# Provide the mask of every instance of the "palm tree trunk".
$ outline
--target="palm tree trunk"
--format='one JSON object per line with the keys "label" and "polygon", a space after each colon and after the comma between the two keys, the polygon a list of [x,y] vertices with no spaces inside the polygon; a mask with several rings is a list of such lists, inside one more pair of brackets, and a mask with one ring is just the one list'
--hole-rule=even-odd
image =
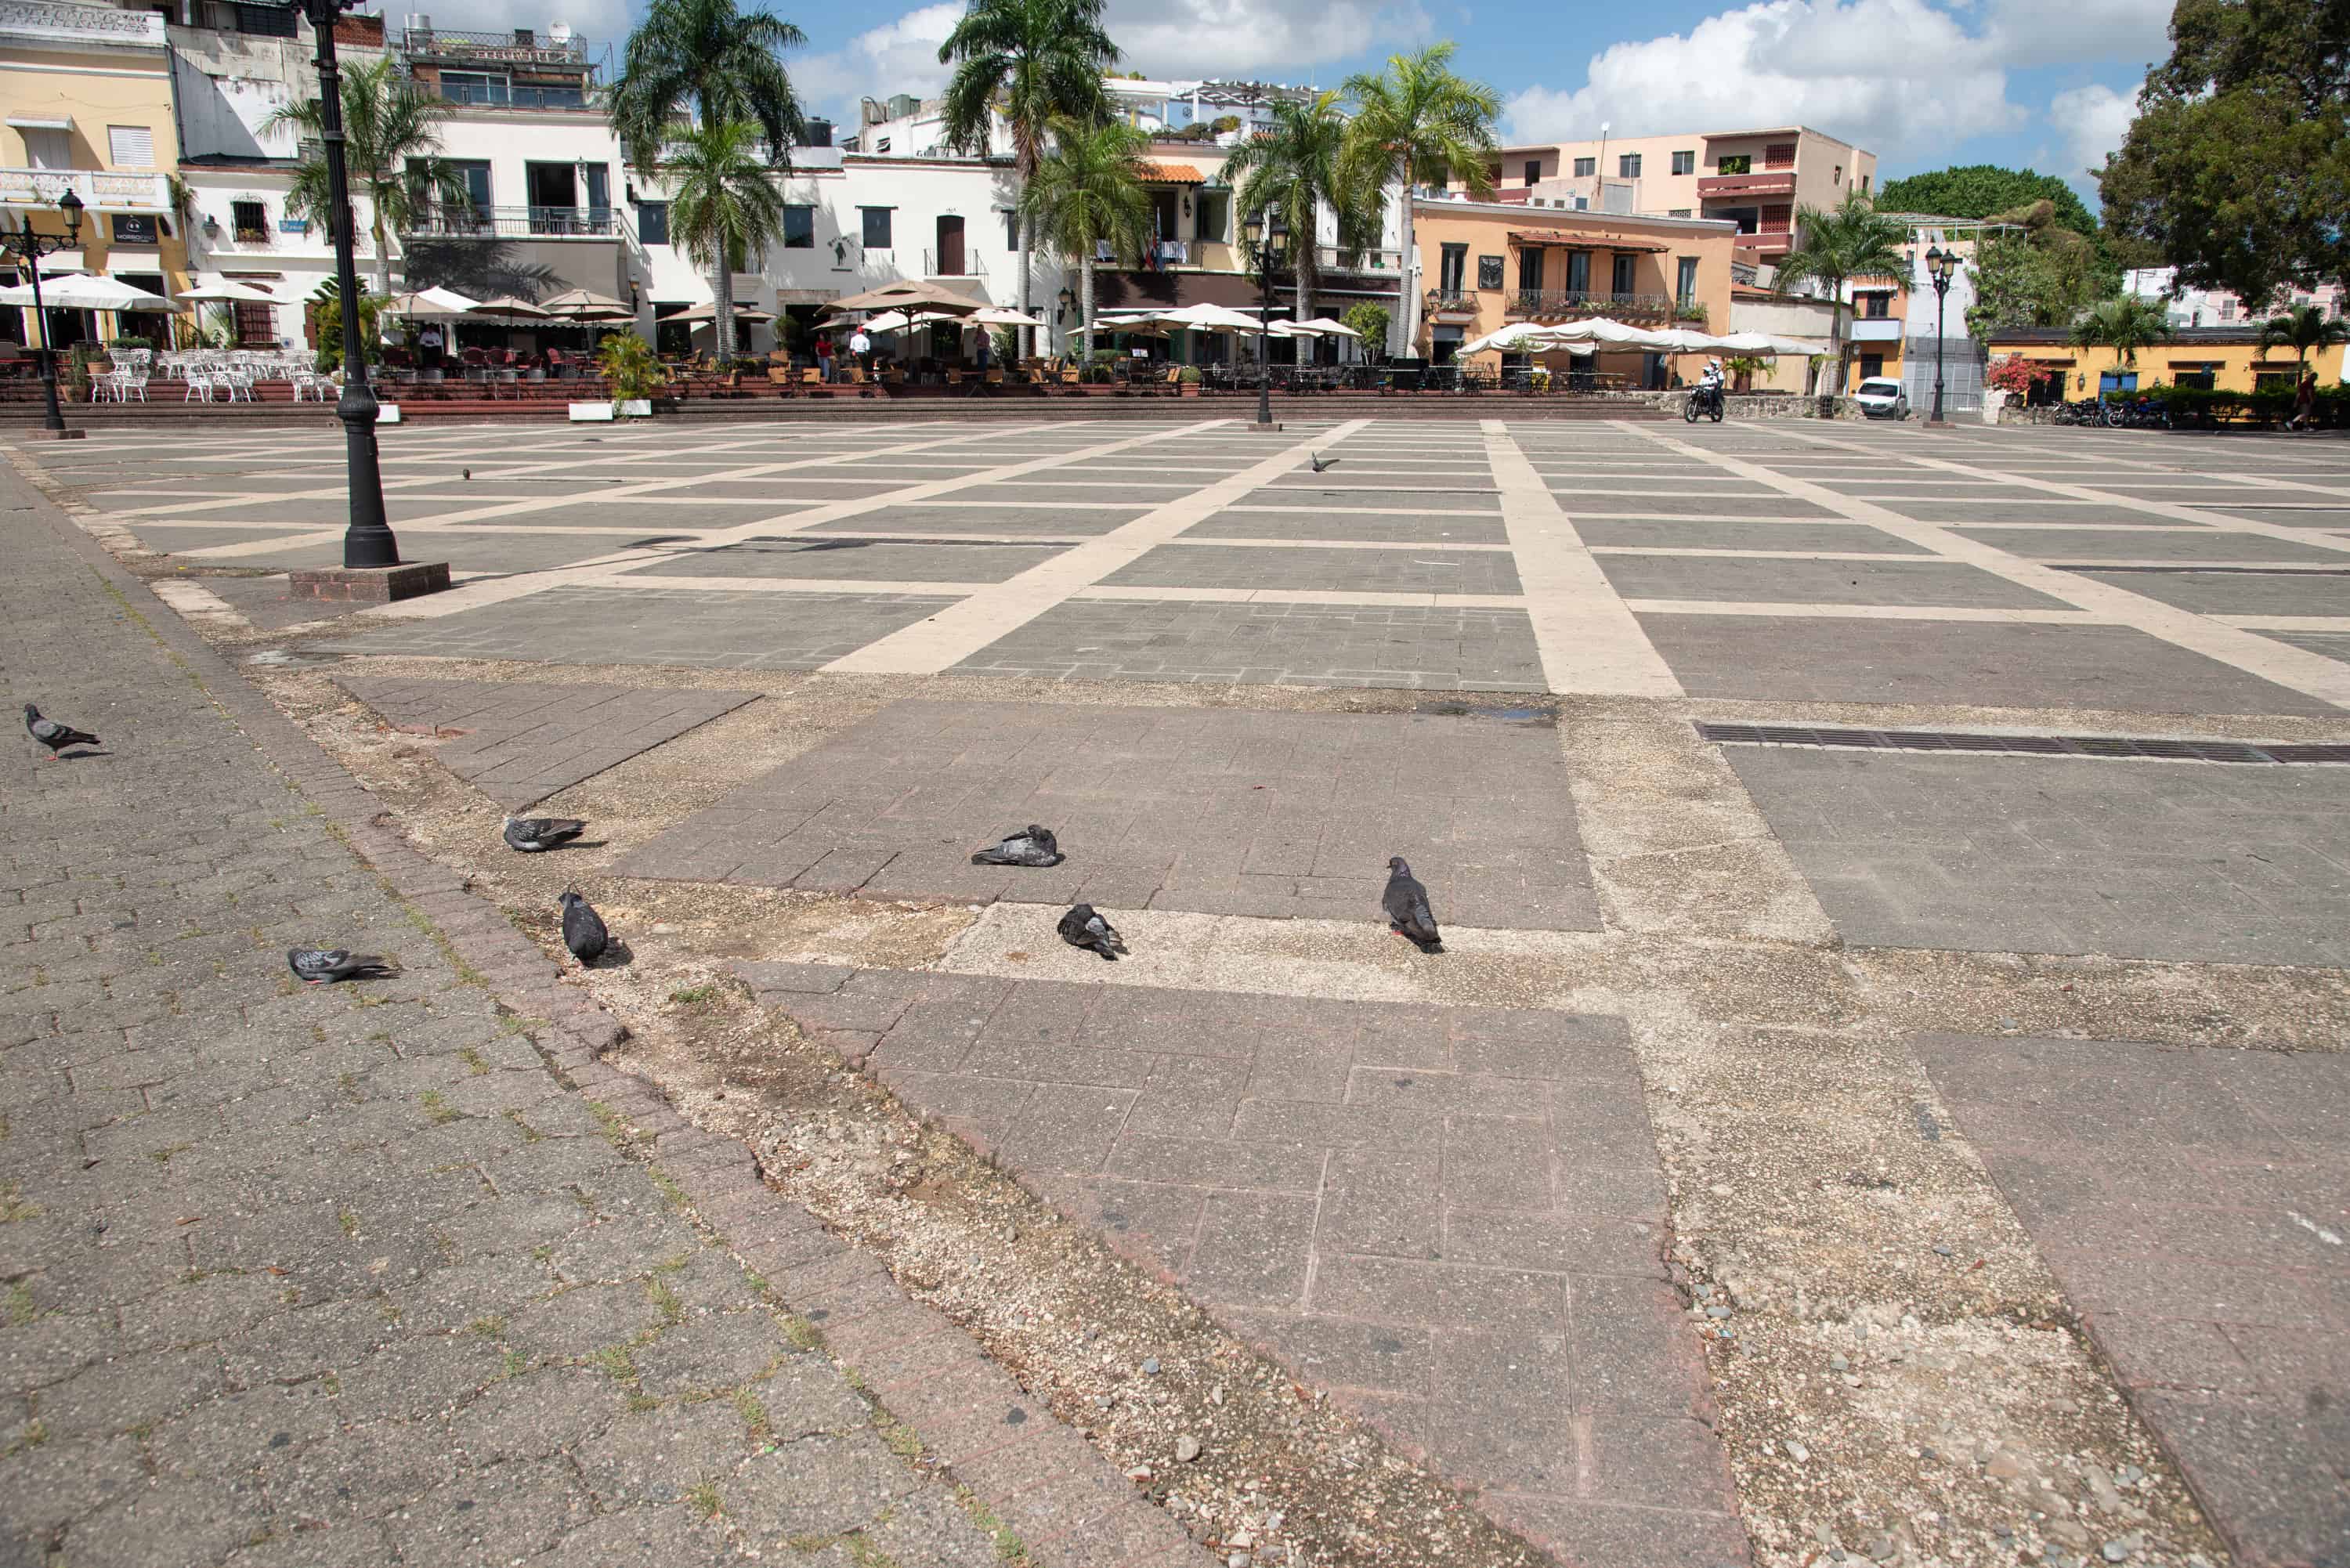
{"label": "palm tree trunk", "polygon": [[1295,261],[1295,296],[1293,319],[1301,323],[1312,317],[1312,302],[1316,282],[1315,232],[1309,228],[1300,242]]}
{"label": "palm tree trunk", "polygon": [[725,369],[733,357],[733,329],[731,258],[722,254],[712,275],[714,311],[713,328],[717,357],[722,369]]}
{"label": "palm tree trunk", "polygon": [[1094,352],[1094,332],[1096,259],[1093,254],[1089,250],[1081,255],[1081,322],[1082,364],[1089,365]]}
{"label": "palm tree trunk", "polygon": [[388,237],[380,209],[371,204],[371,235],[374,253],[374,268],[378,293],[386,297],[391,294]]}
{"label": "palm tree trunk", "polygon": [[[1035,225],[1033,217],[1024,214],[1020,220],[1021,244],[1017,271],[1017,308],[1024,317],[1031,313],[1031,264],[1035,244]],[[1024,327],[1018,329],[1024,358],[1034,357],[1035,353],[1035,328]]]}

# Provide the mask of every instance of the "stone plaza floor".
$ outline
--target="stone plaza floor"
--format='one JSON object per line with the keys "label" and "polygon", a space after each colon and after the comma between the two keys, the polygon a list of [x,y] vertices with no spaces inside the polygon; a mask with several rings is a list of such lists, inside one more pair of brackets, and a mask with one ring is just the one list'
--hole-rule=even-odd
{"label": "stone plaza floor", "polygon": [[[109,434],[12,452],[29,514],[56,501],[183,616],[382,799],[385,821],[520,922],[569,885],[629,922],[629,971],[576,982],[649,1043],[718,984],[976,1150],[1062,1218],[1429,1476],[1529,1555],[1424,1521],[1315,1534],[1263,1447],[1233,1501],[1144,1447],[1128,1394],[1097,1395],[1007,1306],[828,1197],[829,1142],[752,1141],[777,1208],[847,1235],[1051,1400],[1062,1437],[1219,1558],[1246,1564],[1534,1562],[1621,1568],[1835,1563],[2340,1564],[2350,1511],[2350,441],[1856,423],[1549,421],[1490,419],[1009,421],[387,431],[386,498],[406,558],[452,563],[450,592],[380,608],[294,602],[284,573],[340,559],[340,437],[314,430]],[[126,982],[42,969],[63,940],[107,945],[104,902],[26,921],[0,955],[0,1015],[40,1041],[44,987]],[[72,1150],[144,1149],[129,1105],[0,1144],[7,1205]],[[480,833],[520,805],[593,819],[590,846],[518,866]],[[1390,853],[1430,884],[1450,950],[1417,955],[1377,915]],[[733,1127],[689,1058],[613,1054],[702,1126]],[[1054,826],[1070,860],[1051,871],[972,867],[969,851],[1031,820]],[[1051,920],[1076,898],[1108,911],[1133,950],[1114,965],[1060,945]],[[585,1464],[544,1542],[631,1509]],[[31,1465],[51,1397],[24,1376],[0,1468]],[[94,1464],[129,1464],[126,1419],[68,1404]],[[1161,1392],[1210,1436],[1237,1410],[1174,1377]],[[678,1537],[718,1556],[778,1537],[701,1521]],[[11,644],[12,701],[47,691],[40,649]],[[961,1561],[946,1523],[891,1561]],[[69,857],[90,823],[63,816],[43,846]],[[369,1525],[407,1540],[391,1481]],[[9,1272],[48,1312],[44,1257]],[[221,1529],[206,1562],[261,1563]]]}

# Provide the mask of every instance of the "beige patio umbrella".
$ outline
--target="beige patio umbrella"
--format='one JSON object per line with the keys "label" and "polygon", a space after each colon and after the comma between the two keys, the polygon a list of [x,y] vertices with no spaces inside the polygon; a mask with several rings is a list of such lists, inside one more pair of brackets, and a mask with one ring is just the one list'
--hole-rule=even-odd
{"label": "beige patio umbrella", "polygon": [[[704,302],[661,319],[668,321],[696,323],[713,323],[715,318],[714,302]],[[736,321],[754,323],[773,321],[775,315],[752,305],[737,303],[733,309]]]}
{"label": "beige patio umbrella", "polygon": [[633,321],[636,316],[636,310],[627,304],[583,288],[575,288],[537,302],[537,308],[548,315],[577,322]]}
{"label": "beige patio umbrella", "polygon": [[825,315],[835,315],[856,311],[884,311],[895,309],[960,316],[972,314],[986,307],[986,302],[935,283],[920,280],[900,280],[856,295],[832,300],[822,308]]}
{"label": "beige patio umbrella", "polygon": [[554,315],[536,303],[517,296],[507,296],[480,302],[466,314],[484,317],[502,317],[540,320],[551,320],[556,318]]}
{"label": "beige patio umbrella", "polygon": [[462,316],[473,310],[478,302],[453,291],[437,287],[393,295],[388,298],[380,308],[380,315],[416,318]]}

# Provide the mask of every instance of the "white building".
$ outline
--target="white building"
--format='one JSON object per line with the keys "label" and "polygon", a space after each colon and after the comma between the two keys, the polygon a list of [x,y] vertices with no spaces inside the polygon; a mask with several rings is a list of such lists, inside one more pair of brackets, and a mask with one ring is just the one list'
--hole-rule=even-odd
{"label": "white building", "polygon": [[2165,301],[2167,319],[2173,327],[2211,327],[2260,323],[2286,307],[2314,305],[2330,318],[2340,319],[2350,314],[2350,296],[2337,286],[2326,283],[2313,289],[2293,287],[2266,310],[2248,310],[2240,296],[2229,291],[2179,286],[2175,266],[2125,271],[2123,291],[2144,299]]}
{"label": "white building", "polygon": [[[1159,139],[1172,139],[1229,148],[1271,123],[1275,103],[1311,100],[1315,89],[1286,85],[1219,80],[1139,80],[1107,76],[1102,83],[1118,117]],[[874,157],[935,157],[947,154],[943,98],[922,99],[901,93],[884,100],[867,98],[860,106],[860,129],[844,143],[844,150]],[[990,155],[1009,157],[1014,151],[1008,122],[998,113],[991,116]]]}

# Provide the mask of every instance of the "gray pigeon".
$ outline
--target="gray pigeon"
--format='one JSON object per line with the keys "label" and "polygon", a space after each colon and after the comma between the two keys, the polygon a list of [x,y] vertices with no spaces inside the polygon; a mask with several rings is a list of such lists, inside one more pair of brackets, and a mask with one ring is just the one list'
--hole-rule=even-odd
{"label": "gray pigeon", "polygon": [[26,731],[34,739],[47,747],[52,760],[60,753],[76,745],[99,745],[99,737],[42,716],[35,704],[27,702],[24,708],[24,721]]}
{"label": "gray pigeon", "polygon": [[1030,824],[1019,832],[1005,837],[993,846],[972,854],[970,862],[974,865],[999,865],[1046,867],[1060,864],[1065,858],[1058,850],[1055,836],[1047,827]]}
{"label": "gray pigeon", "polygon": [[461,469],[461,475],[463,480],[470,481],[471,475],[470,467],[464,467]]}
{"label": "gray pigeon", "polygon": [[1389,859],[1390,877],[1383,893],[1382,907],[1393,930],[1409,940],[1425,953],[1443,952],[1439,929],[1424,886],[1413,876],[1407,862],[1399,856]]}
{"label": "gray pigeon", "polygon": [[1325,458],[1317,452],[1309,452],[1309,459],[1312,471],[1318,473],[1337,463],[1340,460],[1336,457]]}
{"label": "gray pigeon", "polygon": [[561,897],[563,935],[567,948],[584,967],[593,967],[608,948],[610,938],[604,921],[577,891],[567,890]]}
{"label": "gray pigeon", "polygon": [[1089,903],[1077,903],[1062,916],[1057,926],[1058,934],[1068,945],[1097,952],[1105,961],[1115,961],[1127,950],[1124,939]]}
{"label": "gray pigeon", "polygon": [[519,852],[532,853],[556,848],[578,837],[588,825],[583,820],[554,818],[517,818],[508,815],[504,820],[503,839],[508,846]]}
{"label": "gray pigeon", "polygon": [[313,950],[296,948],[287,950],[287,961],[293,972],[307,985],[365,978],[387,978],[401,972],[396,962],[379,956],[352,953],[345,950]]}

